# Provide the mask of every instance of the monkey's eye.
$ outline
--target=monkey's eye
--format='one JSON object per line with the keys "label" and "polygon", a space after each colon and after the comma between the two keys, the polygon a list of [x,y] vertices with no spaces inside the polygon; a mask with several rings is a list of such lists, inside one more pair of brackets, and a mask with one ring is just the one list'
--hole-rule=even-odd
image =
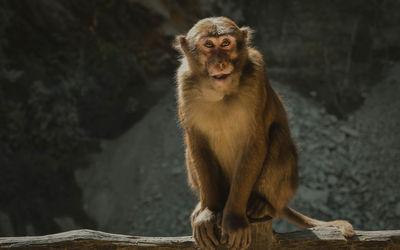
{"label": "monkey's eye", "polygon": [[213,48],[214,46],[214,44],[209,40],[207,40],[204,44],[205,47],[209,48]]}
{"label": "monkey's eye", "polygon": [[223,47],[229,46],[230,45],[230,41],[228,39],[224,39],[221,44],[220,46]]}

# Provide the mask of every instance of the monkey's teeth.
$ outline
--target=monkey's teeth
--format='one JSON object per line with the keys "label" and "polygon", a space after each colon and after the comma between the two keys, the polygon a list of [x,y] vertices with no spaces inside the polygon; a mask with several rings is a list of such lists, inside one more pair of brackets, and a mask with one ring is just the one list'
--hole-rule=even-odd
{"label": "monkey's teeth", "polygon": [[212,76],[213,78],[219,80],[227,78],[230,74],[218,74],[220,75],[216,75]]}

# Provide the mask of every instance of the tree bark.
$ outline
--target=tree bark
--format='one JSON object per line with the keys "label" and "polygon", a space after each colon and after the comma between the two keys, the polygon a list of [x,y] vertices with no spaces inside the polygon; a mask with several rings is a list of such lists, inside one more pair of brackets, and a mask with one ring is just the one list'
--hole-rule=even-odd
{"label": "tree bark", "polygon": [[[266,221],[256,222],[252,222],[252,244],[249,249],[257,250],[262,249],[299,249],[303,250],[324,248],[329,249],[400,249],[400,230],[372,231],[356,231],[356,235],[349,239],[344,238],[342,234],[336,228],[330,227],[318,227],[307,230],[288,233],[274,233],[272,229],[271,219]],[[42,236],[10,237],[6,237],[0,238],[0,248],[23,249],[161,249],[165,250],[170,249],[198,249],[192,237],[191,236],[173,237],[144,237],[113,234],[91,230],[83,229]]]}

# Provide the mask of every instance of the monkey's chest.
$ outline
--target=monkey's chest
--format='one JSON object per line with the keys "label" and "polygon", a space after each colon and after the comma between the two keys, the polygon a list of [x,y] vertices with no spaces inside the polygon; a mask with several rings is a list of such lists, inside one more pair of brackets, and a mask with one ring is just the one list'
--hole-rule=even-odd
{"label": "monkey's chest", "polygon": [[242,159],[242,155],[248,142],[249,128],[249,115],[244,109],[227,110],[220,110],[220,113],[216,110],[199,115],[198,119],[202,121],[196,123],[199,129],[207,138],[210,149],[216,158],[223,173],[229,180],[231,180],[235,170],[238,165],[241,164]]}
{"label": "monkey's chest", "polygon": [[236,168],[241,162],[242,158],[242,154],[245,149],[244,148],[245,135],[244,131],[239,131],[235,128],[231,127],[232,128],[226,127],[222,129],[216,129],[212,131],[209,131],[208,135],[210,148],[216,157],[224,175],[230,180],[233,175]]}

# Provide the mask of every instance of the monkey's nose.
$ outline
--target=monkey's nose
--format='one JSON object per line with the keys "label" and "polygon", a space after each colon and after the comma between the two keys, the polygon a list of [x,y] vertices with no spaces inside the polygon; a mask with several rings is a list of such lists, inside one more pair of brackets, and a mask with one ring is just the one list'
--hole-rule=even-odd
{"label": "monkey's nose", "polygon": [[223,70],[225,68],[225,64],[223,63],[219,63],[218,66],[220,70]]}

